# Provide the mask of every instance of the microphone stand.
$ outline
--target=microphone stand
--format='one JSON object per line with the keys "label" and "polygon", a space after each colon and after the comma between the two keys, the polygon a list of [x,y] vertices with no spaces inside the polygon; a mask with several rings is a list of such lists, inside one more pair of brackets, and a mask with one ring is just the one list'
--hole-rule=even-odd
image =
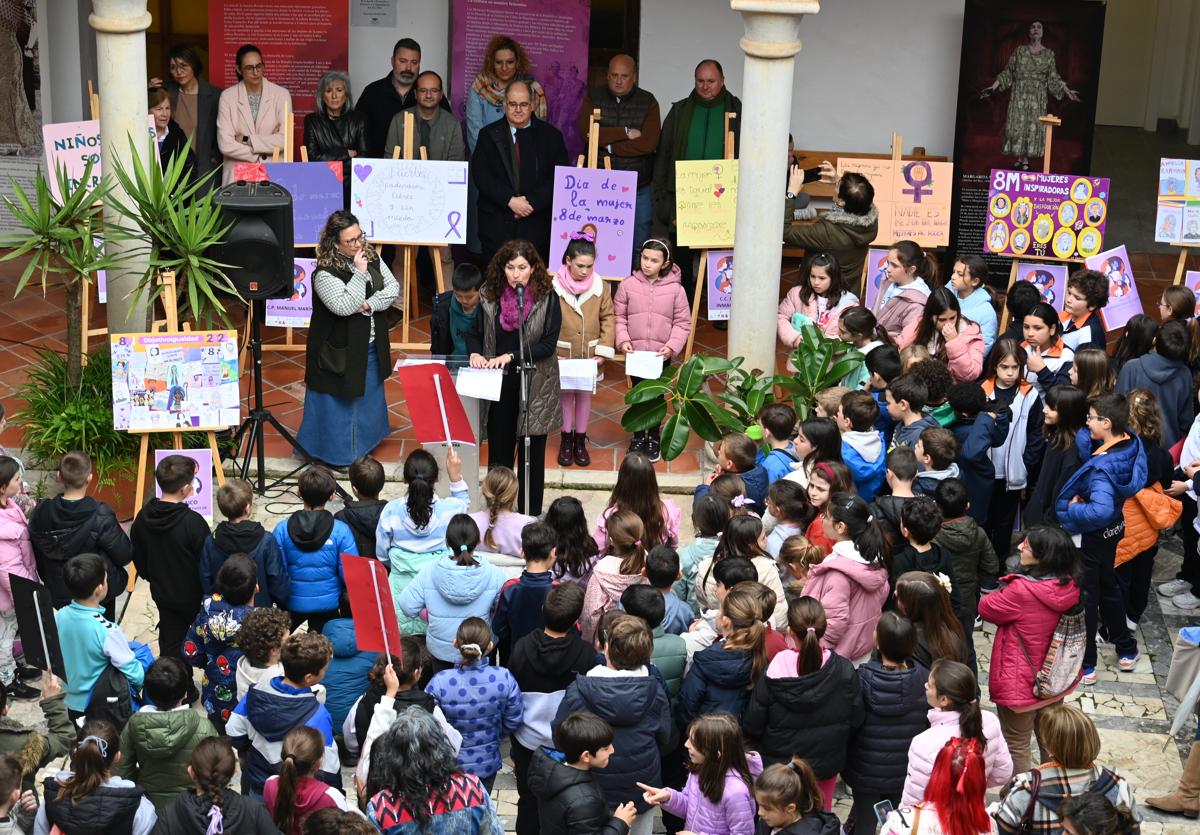
{"label": "microphone stand", "polygon": [[516,288],[518,312],[519,361],[520,384],[520,419],[518,428],[522,436],[524,463],[522,476],[524,491],[524,506],[520,509],[527,513],[531,499],[530,494],[531,440],[527,432],[528,422],[528,375],[532,373],[532,361],[526,339],[524,309],[525,286],[521,285]]}

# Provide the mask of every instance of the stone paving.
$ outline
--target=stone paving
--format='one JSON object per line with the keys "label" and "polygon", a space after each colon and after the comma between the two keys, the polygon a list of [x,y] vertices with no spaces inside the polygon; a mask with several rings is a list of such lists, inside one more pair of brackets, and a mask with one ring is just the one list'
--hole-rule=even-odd
{"label": "stone paving", "polygon": [[[1133,673],[1118,673],[1113,646],[1101,642],[1096,686],[1078,689],[1071,699],[1094,719],[1103,740],[1102,762],[1118,770],[1132,781],[1137,798],[1170,792],[1175,787],[1196,728],[1191,719],[1174,741],[1167,734],[1177,703],[1164,689],[1174,639],[1180,628],[1200,622],[1200,613],[1190,614],[1176,609],[1154,594],[1137,633],[1142,658]],[[157,615],[144,583],[137,585],[122,623],[128,636],[155,645]],[[1148,835],[1178,835],[1200,831],[1195,823],[1160,814],[1139,803],[1138,811],[1144,819],[1143,830]],[[517,794],[508,758],[495,784],[494,797],[507,832],[513,829]],[[548,478],[546,503],[567,492],[582,500],[589,519],[594,519],[604,508],[608,495],[608,486],[589,489],[552,487]],[[282,491],[268,499],[256,498],[255,516],[269,527],[296,507],[298,500]],[[1173,577],[1180,560],[1179,539],[1166,536],[1156,562],[1155,583]],[[982,675],[984,708],[993,709],[987,697],[986,678],[994,629],[988,625],[974,637]],[[14,718],[32,722],[41,719],[36,702],[14,702],[9,710]],[[840,785],[834,811],[844,818],[849,809],[849,799]],[[684,512],[681,538],[686,543],[692,535],[689,513]],[[400,485],[389,481],[382,497],[392,498],[403,493]],[[346,789],[353,791],[352,770],[344,769]],[[675,496],[682,506],[687,502],[686,496]],[[664,488],[683,489],[682,482]],[[655,831],[662,831],[658,820]]]}

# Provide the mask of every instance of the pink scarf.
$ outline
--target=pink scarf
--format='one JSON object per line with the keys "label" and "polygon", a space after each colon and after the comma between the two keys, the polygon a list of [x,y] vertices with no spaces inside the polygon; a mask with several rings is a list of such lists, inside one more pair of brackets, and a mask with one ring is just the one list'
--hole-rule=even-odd
{"label": "pink scarf", "polygon": [[[516,291],[511,285],[505,282],[500,299],[500,310],[499,321],[503,330],[511,332],[518,329],[518,311]],[[533,306],[536,300],[531,292],[527,290],[526,299],[524,305],[524,321],[528,321]]]}
{"label": "pink scarf", "polygon": [[560,287],[568,293],[578,297],[590,290],[594,282],[594,274],[585,279],[579,279],[575,278],[568,265],[564,264],[558,270],[555,275],[555,280]]}

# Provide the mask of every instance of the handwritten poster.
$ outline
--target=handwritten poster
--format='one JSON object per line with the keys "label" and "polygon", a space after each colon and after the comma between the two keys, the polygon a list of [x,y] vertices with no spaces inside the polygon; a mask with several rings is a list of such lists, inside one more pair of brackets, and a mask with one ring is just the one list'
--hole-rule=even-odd
{"label": "handwritten poster", "polygon": [[558,265],[572,237],[589,236],[593,239],[597,250],[595,269],[602,276],[628,276],[630,270],[637,183],[636,172],[556,166],[552,215],[550,264]]}
{"label": "handwritten poster", "polygon": [[340,162],[268,162],[264,163],[240,163],[235,166],[235,178],[249,182],[268,180],[285,188],[291,194],[295,245],[300,246],[316,246],[326,221],[333,212],[344,208],[344,195],[342,179],[342,167]]}
{"label": "handwritten poster", "polygon": [[[211,449],[176,450],[162,449],[155,451],[155,468],[165,458],[170,455],[181,455],[196,461],[197,468],[192,484],[192,494],[183,502],[210,522],[213,518],[213,466]],[[162,492],[156,481],[155,486],[155,496],[161,498]]]}
{"label": "handwritten poster", "polygon": [[1132,316],[1143,313],[1142,305],[1126,247],[1122,245],[1086,259],[1086,266],[1103,274],[1109,282],[1109,299],[1107,305],[1100,310],[1107,330],[1112,330],[1123,327]]}
{"label": "handwritten poster", "polygon": [[65,166],[71,189],[78,187],[88,162],[94,163],[86,187],[94,187],[99,184],[103,173],[100,128],[99,120],[44,124],[42,129],[47,165],[47,175],[52,195],[61,201],[56,173],[59,165]]}
{"label": "handwritten poster", "polygon": [[410,244],[445,245],[466,243],[467,162],[371,159],[354,161],[351,188],[351,211],[359,218],[364,234],[372,241]]}
{"label": "handwritten poster", "polygon": [[1160,162],[1160,168],[1155,233],[1155,242],[1185,244],[1200,247],[1200,160],[1190,160],[1162,158]]}
{"label": "handwritten poster", "polygon": [[1063,259],[1092,258],[1102,249],[1111,181],[1104,178],[993,169],[991,173],[985,250],[994,254],[1017,256],[1026,254]]}
{"label": "handwritten poster", "polygon": [[901,240],[913,240],[925,247],[943,246],[949,244],[953,164],[948,162],[931,162],[922,160],[894,162],[890,159],[856,158],[839,158],[837,168],[838,176],[848,171],[860,173],[870,181],[875,190],[875,204],[879,212],[878,233],[872,244],[891,244]]}
{"label": "handwritten poster", "polygon": [[1061,315],[1063,311],[1068,275],[1068,267],[1064,265],[1042,263],[1019,263],[1017,270],[1017,280],[1029,281],[1035,285],[1041,294],[1042,301],[1053,306]]}
{"label": "handwritten poster", "polygon": [[266,299],[266,311],[263,324],[276,327],[309,328],[312,312],[312,275],[316,266],[316,259],[294,259],[294,293],[289,299]]}
{"label": "handwritten poster", "polygon": [[709,250],[706,264],[708,315],[710,321],[726,320],[730,318],[732,288],[734,276],[734,252],[730,250]]}
{"label": "handwritten poster", "polygon": [[677,238],[679,245],[698,247],[731,247],[734,243],[738,170],[738,160],[676,161]]}
{"label": "handwritten poster", "polygon": [[231,331],[202,331],[173,334],[134,333],[110,335],[113,396],[114,427],[119,430],[146,431],[183,429],[194,430],[222,429],[237,425],[240,419],[240,404],[237,333]]}
{"label": "handwritten poster", "polygon": [[868,252],[866,262],[866,287],[863,295],[865,306],[869,309],[873,310],[880,291],[883,280],[887,277],[887,260],[889,249],[885,248],[870,248]]}

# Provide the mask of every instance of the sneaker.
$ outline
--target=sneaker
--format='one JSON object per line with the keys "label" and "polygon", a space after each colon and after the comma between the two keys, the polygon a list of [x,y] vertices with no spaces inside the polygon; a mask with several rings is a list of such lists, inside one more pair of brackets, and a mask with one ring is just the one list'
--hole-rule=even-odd
{"label": "sneaker", "polygon": [[1200,608],[1200,597],[1189,591],[1173,596],[1171,601],[1174,606],[1181,609],[1192,610]]}
{"label": "sneaker", "polygon": [[647,432],[643,431],[639,431],[634,433],[628,449],[628,453],[646,453]]}
{"label": "sneaker", "polygon": [[1185,580],[1175,579],[1157,586],[1157,594],[1167,597],[1175,597],[1191,590],[1191,584]]}
{"label": "sneaker", "polygon": [[18,665],[16,672],[17,677],[23,680],[31,680],[40,678],[44,672],[40,669],[32,666]]}
{"label": "sneaker", "polygon": [[1097,678],[1095,670],[1093,667],[1083,667],[1083,674],[1080,683],[1088,686],[1096,684]]}
{"label": "sneaker", "polygon": [[14,682],[7,685],[7,694],[10,699],[27,700],[35,700],[41,698],[41,691],[31,687],[18,679],[15,679]]}
{"label": "sneaker", "polygon": [[982,630],[984,622],[981,616],[977,615],[975,619],[974,626],[975,630]]}
{"label": "sneaker", "polygon": [[1121,672],[1133,672],[1140,658],[1140,651],[1136,651],[1132,656],[1121,656],[1118,660],[1118,666]]}
{"label": "sneaker", "polygon": [[650,462],[656,462],[661,460],[660,439],[657,433],[650,433],[646,440],[646,446],[644,451]]}

